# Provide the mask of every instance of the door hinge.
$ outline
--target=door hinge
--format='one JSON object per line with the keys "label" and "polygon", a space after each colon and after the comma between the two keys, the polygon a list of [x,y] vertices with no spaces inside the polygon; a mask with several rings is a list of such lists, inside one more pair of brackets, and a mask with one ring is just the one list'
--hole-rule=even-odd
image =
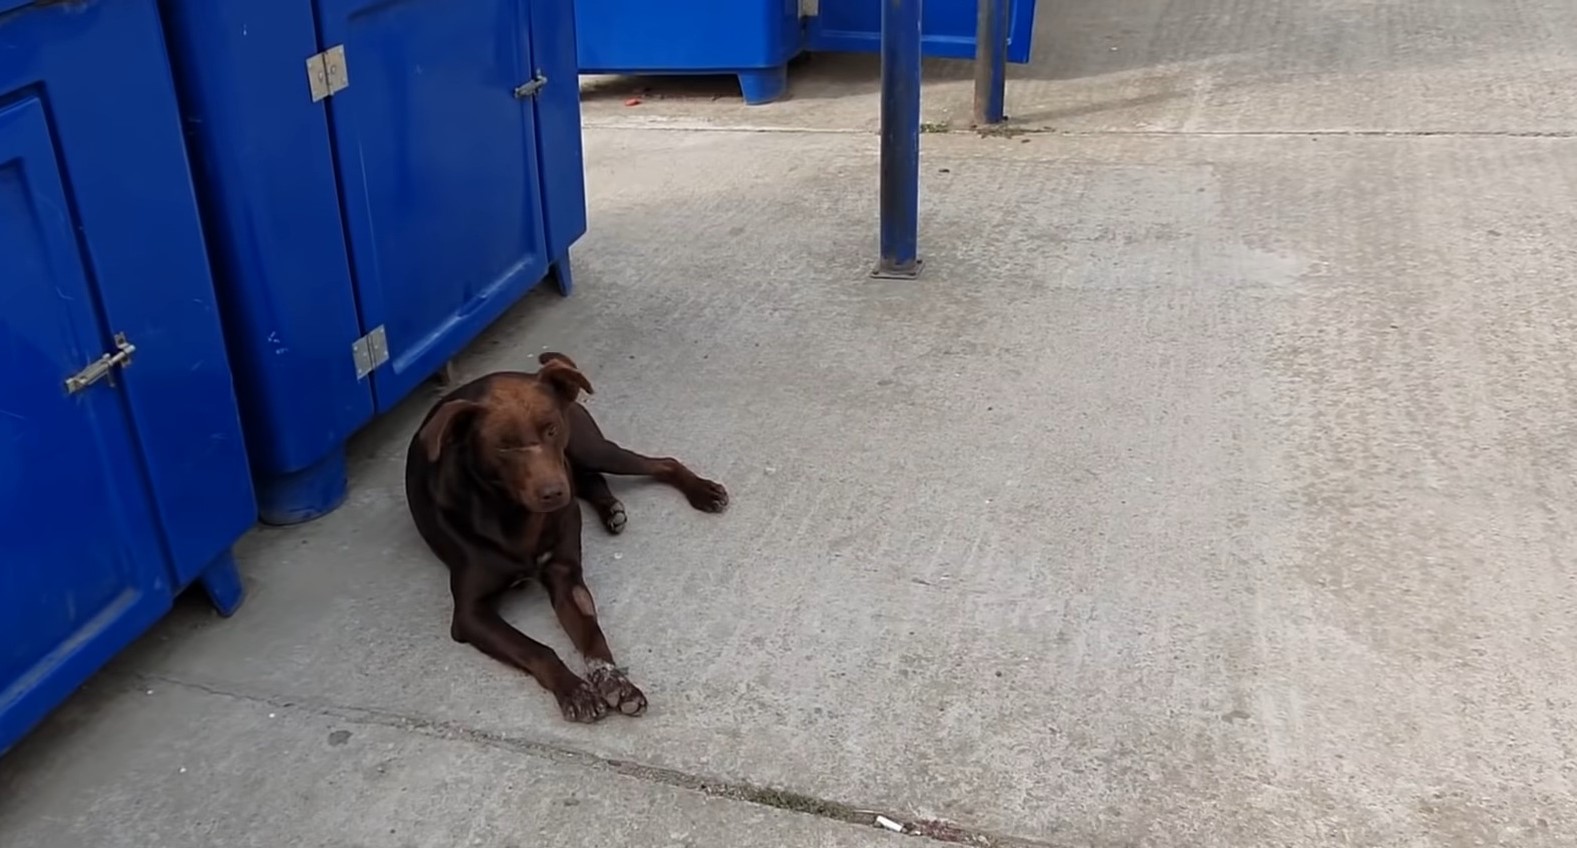
{"label": "door hinge", "polygon": [[363,379],[390,360],[385,327],[381,325],[353,343],[352,350],[358,381]]}
{"label": "door hinge", "polygon": [[123,368],[129,365],[136,348],[127,339],[125,333],[117,333],[114,337],[116,348],[115,353],[107,353],[75,374],[65,379],[65,386],[68,394],[76,394],[108,376],[113,384],[113,370],[118,367]]}
{"label": "door hinge", "polygon": [[336,45],[307,59],[306,63],[312,102],[319,102],[348,87],[348,70],[344,45]]}
{"label": "door hinge", "polygon": [[512,94],[519,101],[534,96],[547,84],[547,78],[539,70],[533,78],[515,87]]}

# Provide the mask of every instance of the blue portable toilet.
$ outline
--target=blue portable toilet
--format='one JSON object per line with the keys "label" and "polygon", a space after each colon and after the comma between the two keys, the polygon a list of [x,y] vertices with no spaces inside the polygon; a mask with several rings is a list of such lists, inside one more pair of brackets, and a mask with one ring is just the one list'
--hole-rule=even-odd
{"label": "blue portable toilet", "polygon": [[373,0],[162,0],[246,430],[262,520],[279,525],[307,520],[335,508],[345,492],[344,442],[355,430],[411,393],[529,289],[549,278],[566,294],[571,286],[569,249],[587,227],[572,11],[553,0],[468,0],[462,3],[391,3]]}
{"label": "blue portable toilet", "polygon": [[229,548],[253,525],[256,513],[241,424],[155,0],[69,3],[0,2],[0,755],[107,662],[170,610],[179,592],[199,584],[222,614],[236,611],[244,592]]}
{"label": "blue portable toilet", "polygon": [[[876,53],[880,50],[881,0],[687,0],[668,0],[660,4],[631,0],[575,0],[579,70],[588,74],[736,74],[746,102],[754,105],[774,101],[787,90],[787,63],[803,51]],[[929,0],[922,6],[922,50],[927,57],[972,58],[975,50],[978,0]],[[1035,0],[1009,0],[1007,61],[1027,63],[1031,50]]]}

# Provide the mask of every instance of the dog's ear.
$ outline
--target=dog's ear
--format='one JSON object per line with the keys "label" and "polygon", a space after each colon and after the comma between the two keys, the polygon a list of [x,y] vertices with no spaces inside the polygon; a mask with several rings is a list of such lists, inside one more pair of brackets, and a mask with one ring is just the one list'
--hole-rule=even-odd
{"label": "dog's ear", "polygon": [[536,375],[538,379],[549,385],[567,402],[574,402],[582,390],[588,394],[594,394],[593,389],[588,380],[568,358],[558,354],[543,354],[541,358],[543,362],[543,366]]}
{"label": "dog's ear", "polygon": [[551,351],[540,353],[538,359],[540,364],[546,365],[554,361],[559,361],[565,363],[570,367],[578,370],[578,365],[569,357],[562,353]]}
{"label": "dog's ear", "polygon": [[456,432],[481,413],[484,408],[481,404],[466,400],[453,400],[444,404],[435,411],[419,432],[419,437],[430,461],[436,461],[441,454],[444,446],[449,440],[452,433]]}

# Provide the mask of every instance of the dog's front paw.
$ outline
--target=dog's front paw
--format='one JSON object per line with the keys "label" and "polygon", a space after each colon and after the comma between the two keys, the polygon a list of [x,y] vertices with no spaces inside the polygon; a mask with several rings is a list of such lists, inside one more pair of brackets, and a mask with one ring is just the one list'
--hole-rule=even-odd
{"label": "dog's front paw", "polygon": [[573,678],[573,682],[560,691],[554,693],[565,720],[581,723],[594,723],[605,717],[608,713],[609,706],[598,689],[578,678]]}
{"label": "dog's front paw", "polygon": [[694,483],[685,490],[685,494],[689,502],[695,509],[710,513],[720,513],[727,509],[729,502],[729,496],[724,486],[716,482],[697,477]]}
{"label": "dog's front paw", "polygon": [[626,716],[638,716],[644,713],[647,707],[647,698],[627,677],[624,672],[613,665],[598,661],[593,661],[588,674],[591,684],[600,694],[607,706],[617,710]]}

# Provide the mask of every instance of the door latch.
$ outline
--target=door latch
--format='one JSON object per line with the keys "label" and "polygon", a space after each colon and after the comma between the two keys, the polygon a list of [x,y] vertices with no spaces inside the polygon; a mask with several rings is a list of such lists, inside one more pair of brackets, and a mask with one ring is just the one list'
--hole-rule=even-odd
{"label": "door latch", "polygon": [[521,100],[535,96],[547,83],[547,78],[542,74],[539,71],[533,78],[515,87],[513,91],[513,95],[517,100]]}
{"label": "door latch", "polygon": [[128,366],[137,348],[128,341],[125,333],[117,333],[114,338],[116,349],[115,353],[106,353],[74,375],[66,379],[65,384],[68,395],[78,393],[107,377],[111,377],[114,369]]}

